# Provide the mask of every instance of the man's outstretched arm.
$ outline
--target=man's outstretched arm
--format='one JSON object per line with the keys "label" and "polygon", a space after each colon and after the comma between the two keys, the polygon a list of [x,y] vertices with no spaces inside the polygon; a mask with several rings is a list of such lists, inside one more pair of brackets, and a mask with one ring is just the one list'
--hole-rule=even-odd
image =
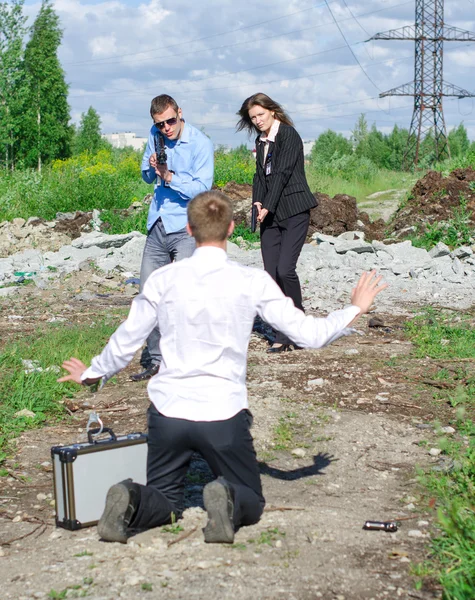
{"label": "man's outstretched arm", "polygon": [[311,316],[307,316],[300,310],[296,309],[291,299],[284,296],[277,284],[266,273],[266,277],[261,276],[261,285],[256,287],[256,292],[262,294],[257,300],[258,314],[268,323],[285,334],[299,346],[309,348],[320,348],[345,334],[344,330],[351,325],[363,314],[369,311],[376,296],[386,288],[387,284],[382,283],[382,278],[372,271],[362,275],[357,285],[353,290],[351,296],[351,305],[343,309],[331,312],[326,318],[318,318]]}
{"label": "man's outstretched arm", "polygon": [[73,381],[79,384],[92,385],[102,378],[106,381],[126,366],[143,343],[157,323],[157,310],[156,305],[160,296],[155,288],[152,301],[150,297],[151,286],[147,283],[143,292],[133,300],[129,314],[125,322],[121,324],[112,336],[100,355],[94,357],[89,368],[80,360],[73,357],[65,361],[62,366],[69,374],[58,379],[58,382]]}

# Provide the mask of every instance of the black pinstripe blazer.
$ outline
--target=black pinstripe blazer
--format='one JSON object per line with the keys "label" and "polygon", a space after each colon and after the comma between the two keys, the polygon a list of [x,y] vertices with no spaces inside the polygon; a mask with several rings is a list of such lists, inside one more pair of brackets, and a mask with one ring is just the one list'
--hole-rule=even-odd
{"label": "black pinstripe blazer", "polygon": [[269,153],[272,152],[271,161],[271,175],[265,176],[264,153],[264,143],[260,141],[260,135],[256,140],[256,172],[253,182],[253,202],[259,202],[280,221],[310,209],[317,206],[317,201],[310,191],[306,179],[304,169],[304,157],[302,140],[297,132],[293,127],[280,123],[275,142],[271,142],[269,146]]}

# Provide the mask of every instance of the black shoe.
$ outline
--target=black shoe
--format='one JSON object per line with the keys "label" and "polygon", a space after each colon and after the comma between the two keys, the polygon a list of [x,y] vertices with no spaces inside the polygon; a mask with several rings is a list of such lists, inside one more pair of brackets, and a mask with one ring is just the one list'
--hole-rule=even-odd
{"label": "black shoe", "polygon": [[97,527],[100,537],[106,541],[126,543],[128,537],[127,530],[138,507],[140,500],[140,487],[130,479],[128,479],[112,486],[107,493],[105,508]]}
{"label": "black shoe", "polygon": [[155,363],[157,364],[153,364],[142,372],[137,374],[131,375],[130,379],[135,382],[147,380],[149,379],[158,373],[160,368],[160,363]]}
{"label": "black shoe", "polygon": [[210,543],[233,543],[234,539],[234,525],[233,521],[234,505],[234,495],[231,487],[227,481],[222,477],[218,477],[216,480],[206,485],[203,491],[203,497],[205,508],[208,514],[208,522],[206,526],[203,530],[205,542]]}
{"label": "black shoe", "polygon": [[282,344],[279,346],[273,346],[267,349],[266,352],[269,353],[273,353],[290,352],[294,350],[295,349],[299,349],[298,347],[293,344]]}

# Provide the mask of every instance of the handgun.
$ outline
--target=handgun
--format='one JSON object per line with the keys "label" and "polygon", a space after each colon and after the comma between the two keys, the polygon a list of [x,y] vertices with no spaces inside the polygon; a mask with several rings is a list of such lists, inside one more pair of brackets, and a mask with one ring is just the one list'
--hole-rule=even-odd
{"label": "handgun", "polygon": [[251,231],[253,234],[256,230],[257,226],[257,220],[258,210],[257,206],[253,203],[252,205],[251,214]]}
{"label": "handgun", "polygon": [[156,134],[154,140],[155,144],[156,160],[157,164],[161,164],[162,165],[167,164],[167,157],[164,140],[162,135]]}

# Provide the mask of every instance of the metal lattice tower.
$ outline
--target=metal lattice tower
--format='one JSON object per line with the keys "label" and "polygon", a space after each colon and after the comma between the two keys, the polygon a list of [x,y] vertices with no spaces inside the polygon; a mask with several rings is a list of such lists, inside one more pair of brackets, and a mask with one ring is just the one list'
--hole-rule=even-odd
{"label": "metal lattice tower", "polygon": [[454,96],[460,98],[475,97],[475,95],[462,88],[443,81],[443,41],[475,41],[475,34],[458,28],[446,26],[444,22],[444,0],[415,0],[415,24],[375,35],[369,40],[415,40],[415,68],[414,81],[381,93],[379,97],[394,96],[414,96],[414,109],[403,163],[406,167],[415,149],[414,165],[418,164],[421,140],[433,130],[436,160],[439,161],[450,156],[443,111],[442,98],[446,96]]}

